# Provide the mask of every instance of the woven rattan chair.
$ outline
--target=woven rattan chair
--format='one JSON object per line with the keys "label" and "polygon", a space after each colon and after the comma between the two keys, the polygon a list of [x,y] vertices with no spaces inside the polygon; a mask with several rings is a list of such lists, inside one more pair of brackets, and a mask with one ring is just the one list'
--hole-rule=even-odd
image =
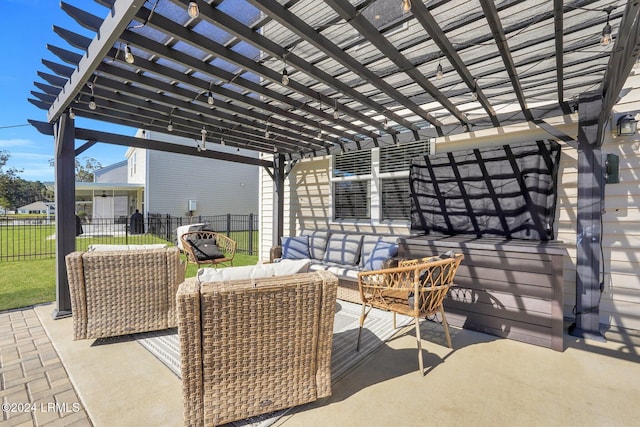
{"label": "woven rattan chair", "polygon": [[177,248],[100,251],[92,252],[73,252],[65,258],[71,300],[73,319],[73,339],[95,339],[170,328],[177,326],[176,313],[176,295],[179,284],[183,282],[185,269]]}
{"label": "woven rattan chair", "polygon": [[180,344],[185,425],[202,426],[218,425],[314,401],[319,398],[331,395],[331,355],[337,284],[337,277],[328,271],[256,279],[201,283],[192,277],[181,284],[177,295],[178,333]]}
{"label": "woven rattan chair", "polygon": [[[227,236],[216,232],[202,230],[189,232],[182,234],[181,239],[182,245],[188,262],[197,264],[198,266],[203,265],[210,264],[216,267],[221,264],[233,265],[233,260],[236,250],[236,242]],[[218,249],[217,253],[220,254],[213,257],[204,248],[207,244],[214,245]]]}
{"label": "woven rattan chair", "polygon": [[465,255],[457,254],[450,258],[441,258],[437,257],[414,260],[401,261],[398,267],[372,271],[360,272],[358,276],[360,295],[362,302],[362,311],[357,346],[359,351],[360,338],[365,319],[372,308],[377,308],[393,312],[393,327],[396,328],[396,313],[414,317],[415,323],[418,351],[418,357],[420,373],[424,373],[419,322],[419,318],[440,312],[448,346],[452,348],[451,340],[443,306],[443,301],[453,282],[456,271]]}

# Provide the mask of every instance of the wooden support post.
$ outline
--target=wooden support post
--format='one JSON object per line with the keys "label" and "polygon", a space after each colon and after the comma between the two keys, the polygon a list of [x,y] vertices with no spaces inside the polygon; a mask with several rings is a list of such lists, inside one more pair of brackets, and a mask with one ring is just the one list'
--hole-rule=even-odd
{"label": "wooden support post", "polygon": [[71,301],[65,263],[65,256],[75,250],[76,227],[75,212],[75,130],[74,121],[65,113],[55,125],[57,131],[55,137],[55,179],[56,221],[55,229],[56,233],[56,306],[52,314],[53,319],[65,318],[71,315]]}
{"label": "wooden support post", "polygon": [[601,142],[598,138],[598,120],[603,104],[602,93],[591,92],[580,95],[579,100],[578,166],[578,190],[576,284],[576,322],[570,326],[569,333],[574,336],[603,341],[604,337],[600,331],[599,322],[599,306],[603,283],[600,278],[602,261],[601,248],[602,231],[601,227],[604,202],[604,186],[605,182],[604,169],[601,151]]}

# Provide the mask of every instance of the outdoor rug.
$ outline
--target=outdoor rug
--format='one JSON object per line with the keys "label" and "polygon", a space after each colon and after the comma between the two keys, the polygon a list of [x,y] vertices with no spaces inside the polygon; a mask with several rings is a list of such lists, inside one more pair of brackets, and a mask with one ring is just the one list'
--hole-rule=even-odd
{"label": "outdoor rug", "polygon": [[[355,352],[361,309],[361,305],[339,300],[336,304],[336,316],[334,322],[334,333],[332,345],[332,382],[334,383],[369,356],[396,332],[393,328],[392,313],[374,309],[369,314],[366,319],[361,339],[360,352]],[[179,341],[176,328],[166,331],[160,331],[138,334],[134,334],[135,339],[179,377],[181,377]],[[229,424],[235,426],[267,427],[275,422],[289,410],[286,409]],[[409,324],[413,319],[398,315],[396,326],[400,327]]]}

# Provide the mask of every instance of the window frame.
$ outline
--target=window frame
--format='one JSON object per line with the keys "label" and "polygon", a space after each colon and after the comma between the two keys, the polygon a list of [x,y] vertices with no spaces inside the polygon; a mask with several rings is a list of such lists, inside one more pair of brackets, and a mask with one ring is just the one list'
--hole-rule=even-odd
{"label": "window frame", "polygon": [[[387,218],[383,218],[383,181],[391,179],[406,178],[408,181],[410,172],[408,167],[404,170],[398,170],[386,172],[381,172],[381,147],[376,147],[371,149],[358,151],[371,151],[371,173],[367,174],[350,176],[342,176],[338,177],[334,176],[335,162],[336,155],[331,156],[329,164],[329,182],[331,191],[330,210],[330,223],[335,224],[386,225],[403,226],[410,226],[410,211],[407,219]],[[369,218],[336,218],[336,183],[344,182],[347,181],[369,181]],[[421,151],[428,155],[433,152],[433,143],[431,139],[406,143],[398,147],[410,150],[420,144],[426,145],[425,150]]]}

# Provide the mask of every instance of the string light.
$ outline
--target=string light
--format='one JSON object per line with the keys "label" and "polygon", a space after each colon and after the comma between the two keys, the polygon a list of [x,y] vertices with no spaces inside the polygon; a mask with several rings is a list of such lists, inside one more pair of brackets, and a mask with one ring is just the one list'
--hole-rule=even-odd
{"label": "string light", "polygon": [[167,126],[167,131],[172,132],[173,130],[173,124],[171,119],[170,119]]}
{"label": "string light", "polygon": [[133,64],[135,59],[128,44],[126,44],[124,48],[124,57],[126,62],[130,64]]}
{"label": "string light", "polygon": [[610,18],[610,15],[614,8],[610,6],[604,9],[604,10],[607,14],[607,20],[605,25],[602,31],[600,42],[601,45],[605,46],[610,44],[612,40],[612,28],[609,22]]}
{"label": "string light", "polygon": [[88,83],[88,87],[89,87],[91,91],[91,95],[90,100],[88,106],[90,110],[96,110],[97,106],[94,95],[94,88],[93,83]]}
{"label": "string light", "polygon": [[75,119],[76,116],[74,111],[73,108],[70,108],[69,111],[69,118],[71,119]]}
{"label": "string light", "polygon": [[333,118],[336,120],[339,118],[339,112],[337,106],[337,100],[334,100]]}
{"label": "string light", "polygon": [[285,65],[282,72],[282,76],[281,81],[282,85],[287,86],[289,86],[288,85],[290,81],[286,67],[286,65]]}
{"label": "string light", "polygon": [[201,144],[199,147],[199,151],[206,151],[206,139],[207,131],[203,125],[203,127],[201,131],[202,138],[201,139]]}
{"label": "string light", "polygon": [[192,18],[196,19],[199,15],[199,9],[198,5],[196,1],[190,1],[188,5],[188,15]]}
{"label": "string light", "polygon": [[441,80],[443,77],[443,69],[441,64],[439,61],[436,71],[436,80]]}
{"label": "string light", "polygon": [[210,89],[207,96],[207,102],[209,105],[213,105],[214,103],[214,98],[212,93]]}

